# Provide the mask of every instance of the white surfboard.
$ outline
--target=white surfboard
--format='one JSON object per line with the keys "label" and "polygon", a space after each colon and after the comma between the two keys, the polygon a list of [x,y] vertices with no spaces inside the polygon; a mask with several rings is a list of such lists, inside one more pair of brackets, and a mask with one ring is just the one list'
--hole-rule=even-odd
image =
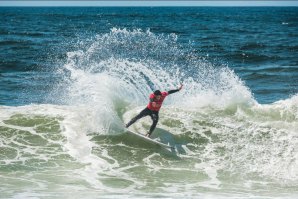
{"label": "white surfboard", "polygon": [[130,130],[127,130],[127,132],[131,134],[139,137],[146,141],[156,144],[162,147],[174,149],[174,147],[160,142],[156,140],[150,138],[142,134],[134,132]]}

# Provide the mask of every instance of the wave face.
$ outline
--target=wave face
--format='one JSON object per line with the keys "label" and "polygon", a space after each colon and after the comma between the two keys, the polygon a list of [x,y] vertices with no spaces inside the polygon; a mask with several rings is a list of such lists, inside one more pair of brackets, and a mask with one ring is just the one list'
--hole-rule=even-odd
{"label": "wave face", "polygon": [[[230,68],[224,65],[214,65],[204,58],[198,56],[191,47],[185,48],[179,45],[177,34],[155,34],[150,31],[120,29],[114,28],[109,33],[99,34],[89,40],[77,42],[77,50],[68,52],[64,65],[56,71],[56,75],[63,79],[54,87],[49,97],[55,97],[62,105],[41,104],[14,107],[0,106],[1,188],[1,198],[49,197],[54,198],[69,197],[69,193],[75,193],[78,198],[107,197],[165,197],[178,198],[182,196],[192,197],[224,198],[228,196],[238,198],[245,197],[297,197],[298,171],[297,131],[298,127],[298,95],[270,104],[262,105],[255,100],[250,90]],[[123,125],[142,109],[148,101],[148,95],[155,89],[166,90],[176,88],[181,82],[185,85],[183,90],[168,97],[160,113],[160,120],[153,136],[163,141],[175,145],[175,151],[169,151],[143,141],[126,133]],[[151,122],[147,117],[136,124],[133,128],[143,131],[149,127]],[[18,189],[12,190],[16,185]]]}

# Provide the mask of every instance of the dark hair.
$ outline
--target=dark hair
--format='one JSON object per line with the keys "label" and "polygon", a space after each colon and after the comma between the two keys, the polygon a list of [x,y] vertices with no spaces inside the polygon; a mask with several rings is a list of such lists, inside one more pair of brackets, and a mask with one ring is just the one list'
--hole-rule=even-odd
{"label": "dark hair", "polygon": [[154,95],[162,95],[160,90],[156,90],[155,92],[154,90]]}

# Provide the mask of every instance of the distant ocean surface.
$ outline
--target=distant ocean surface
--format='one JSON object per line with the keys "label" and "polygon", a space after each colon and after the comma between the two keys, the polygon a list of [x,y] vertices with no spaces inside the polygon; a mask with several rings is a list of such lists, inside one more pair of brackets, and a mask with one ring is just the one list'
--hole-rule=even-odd
{"label": "distant ocean surface", "polygon": [[[182,198],[298,198],[298,7],[292,7],[42,7],[0,7],[0,198]],[[146,106],[150,93],[156,89],[168,90],[177,88],[181,83],[185,84],[183,90],[168,97],[160,113],[160,120],[153,137],[174,146],[176,151],[169,151],[141,140],[126,133],[123,125]],[[139,121],[133,128],[144,133],[151,123],[150,118]]]}

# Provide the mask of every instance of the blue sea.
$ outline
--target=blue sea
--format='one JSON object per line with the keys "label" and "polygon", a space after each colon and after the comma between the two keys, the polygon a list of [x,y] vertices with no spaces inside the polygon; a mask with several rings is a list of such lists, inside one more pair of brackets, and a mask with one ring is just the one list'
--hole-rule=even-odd
{"label": "blue sea", "polygon": [[[188,198],[298,198],[298,7],[0,7],[0,198]],[[159,114],[160,120],[152,137],[175,148],[168,150],[128,134],[123,124],[127,122],[146,106],[150,92],[157,89],[165,91],[177,88],[182,82],[183,90],[167,97]],[[145,134],[151,124],[151,118],[144,118],[133,125],[131,129]]]}

